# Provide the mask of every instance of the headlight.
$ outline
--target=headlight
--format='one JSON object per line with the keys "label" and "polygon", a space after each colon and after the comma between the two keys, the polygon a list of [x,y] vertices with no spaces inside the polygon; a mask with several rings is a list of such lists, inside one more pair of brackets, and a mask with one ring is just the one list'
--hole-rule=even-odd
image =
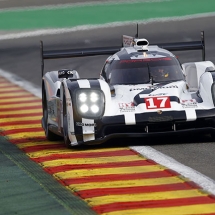
{"label": "headlight", "polygon": [[86,104],[82,104],[84,105],[80,106],[80,110],[82,113],[86,113],[89,109],[89,108]]}
{"label": "headlight", "polygon": [[79,96],[79,100],[82,102],[86,102],[87,98],[87,97],[86,93],[81,93]]}
{"label": "headlight", "polygon": [[76,105],[76,109],[79,115],[84,118],[88,118],[93,119],[101,117],[103,115],[105,106],[105,101],[104,94],[101,90],[93,89],[88,89],[90,88],[83,89],[83,88],[75,91]]}

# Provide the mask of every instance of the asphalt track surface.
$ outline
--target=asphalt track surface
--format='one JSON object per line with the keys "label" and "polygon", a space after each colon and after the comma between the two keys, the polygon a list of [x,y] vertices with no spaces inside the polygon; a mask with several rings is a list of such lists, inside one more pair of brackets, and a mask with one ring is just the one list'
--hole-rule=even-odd
{"label": "asphalt track surface", "polygon": [[[121,34],[135,35],[135,25],[128,25],[128,26],[114,28],[94,30],[57,35],[36,37],[4,41],[0,41],[0,49],[1,53],[0,64],[2,69],[9,71],[39,86],[41,82],[39,44],[39,40],[43,40],[46,49],[56,49],[88,47],[116,45],[121,44]],[[132,139],[119,144],[122,145],[149,145],[167,155],[215,180],[215,161],[214,157],[215,151],[215,144],[208,135],[199,135],[190,137],[188,136],[175,139],[170,138],[154,139],[150,140],[146,139],[136,140]],[[143,36],[151,42],[149,43],[197,40],[200,38],[200,31],[204,29],[206,36],[206,59],[215,62],[214,49],[215,51],[215,41],[214,43],[215,34],[214,30],[215,26],[215,17],[210,17],[206,18],[199,18],[182,21],[175,21],[140,25],[140,37]],[[85,58],[54,60],[47,61],[45,64],[46,71],[59,69],[63,67],[74,68],[78,70],[82,77],[98,77],[100,69],[106,57],[92,57],[85,59]],[[200,51],[176,53],[182,62],[196,61],[201,60],[201,55]],[[20,6],[16,5],[16,1],[2,1],[0,5],[6,8],[10,6]],[[24,6],[28,2],[22,1]],[[9,4],[14,3],[13,5]]]}

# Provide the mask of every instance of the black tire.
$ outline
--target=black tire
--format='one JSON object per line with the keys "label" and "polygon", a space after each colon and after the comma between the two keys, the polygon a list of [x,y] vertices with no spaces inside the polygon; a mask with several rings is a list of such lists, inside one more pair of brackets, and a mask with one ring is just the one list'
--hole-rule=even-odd
{"label": "black tire", "polygon": [[44,89],[43,90],[42,94],[42,98],[43,114],[43,124],[45,132],[45,135],[48,140],[51,141],[59,140],[60,138],[60,136],[52,132],[48,129],[48,115],[47,104],[46,93]]}
{"label": "black tire", "polygon": [[213,130],[212,132],[211,130],[210,135],[213,141],[215,141],[215,132]]}
{"label": "black tire", "polygon": [[66,99],[64,94],[63,101],[63,131],[64,143],[67,148],[71,148],[71,141],[69,140],[68,133],[68,127],[67,116],[66,103]]}

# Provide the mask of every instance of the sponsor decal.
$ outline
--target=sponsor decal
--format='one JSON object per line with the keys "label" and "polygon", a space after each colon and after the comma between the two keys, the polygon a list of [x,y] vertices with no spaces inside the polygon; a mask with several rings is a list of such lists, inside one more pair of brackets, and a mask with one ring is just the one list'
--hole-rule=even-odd
{"label": "sponsor decal", "polygon": [[165,89],[178,88],[178,86],[177,85],[163,86],[159,86],[161,87],[156,86],[152,85],[154,86],[150,86],[141,88],[134,88],[130,89],[130,91],[139,90],[144,90],[151,89],[155,90],[160,89]]}
{"label": "sponsor decal", "polygon": [[69,74],[67,75],[74,74],[74,71],[68,70],[60,70],[59,72],[58,70],[58,75],[62,75]]}
{"label": "sponsor decal", "polygon": [[197,108],[198,106],[198,104],[196,100],[194,99],[189,99],[187,100],[180,100],[180,102],[183,108]]}
{"label": "sponsor decal", "polygon": [[[146,108],[149,109],[165,108],[171,108],[170,98],[168,96],[164,96],[162,97],[152,97],[144,98],[144,100],[146,104]],[[143,98],[143,95],[140,95],[140,98]]]}
{"label": "sponsor decal", "polygon": [[88,123],[76,122],[76,126],[81,126],[79,127],[87,126],[91,126],[96,127],[97,126],[96,123]]}
{"label": "sponsor decal", "polygon": [[145,87],[141,88],[136,88],[130,89],[130,91],[141,90],[142,91],[143,90],[147,90],[151,88],[148,87]]}
{"label": "sponsor decal", "polygon": [[65,71],[60,71],[59,70],[58,75],[64,75],[65,73]]}
{"label": "sponsor decal", "polygon": [[149,96],[164,96],[168,94],[166,93],[159,93],[155,94],[149,94]]}
{"label": "sponsor decal", "polygon": [[170,61],[173,59],[169,57],[162,58],[164,57],[160,58],[154,58],[140,59],[132,59],[126,60],[128,59],[124,60],[120,60],[120,64],[124,63],[128,64],[129,63],[144,62],[157,61]]}
{"label": "sponsor decal", "polygon": [[120,111],[121,112],[131,112],[135,111],[135,106],[133,102],[128,102],[130,103],[118,103]]}
{"label": "sponsor decal", "polygon": [[163,89],[174,88],[178,88],[178,86],[177,85],[163,86],[158,87],[160,86],[153,86],[155,85],[149,87],[152,89]]}

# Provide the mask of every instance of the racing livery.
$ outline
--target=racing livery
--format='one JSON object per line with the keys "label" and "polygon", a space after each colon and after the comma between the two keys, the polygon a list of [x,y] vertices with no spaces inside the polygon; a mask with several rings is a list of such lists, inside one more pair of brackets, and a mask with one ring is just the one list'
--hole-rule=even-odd
{"label": "racing livery", "polygon": [[[136,137],[172,134],[181,134],[187,132],[209,132],[213,137],[215,133],[215,87],[214,83],[215,75],[214,63],[205,60],[204,32],[201,32],[201,41],[184,42],[164,44],[150,45],[146,39],[140,39],[127,36],[123,36],[123,47],[107,47],[75,50],[47,51],[43,51],[43,44],[41,41],[42,69],[42,94],[43,112],[42,125],[45,131],[46,137],[50,140],[55,140],[62,136],[67,147],[83,144],[98,144],[115,137]],[[44,64],[44,59],[49,59],[67,57],[93,56],[94,55],[110,55],[105,62],[100,74],[100,78],[94,79],[82,79],[76,70],[64,69],[57,71],[46,72],[43,76]],[[201,48],[203,55],[203,61],[197,62],[185,63],[181,65],[175,56],[169,51],[186,50],[195,50]]]}

